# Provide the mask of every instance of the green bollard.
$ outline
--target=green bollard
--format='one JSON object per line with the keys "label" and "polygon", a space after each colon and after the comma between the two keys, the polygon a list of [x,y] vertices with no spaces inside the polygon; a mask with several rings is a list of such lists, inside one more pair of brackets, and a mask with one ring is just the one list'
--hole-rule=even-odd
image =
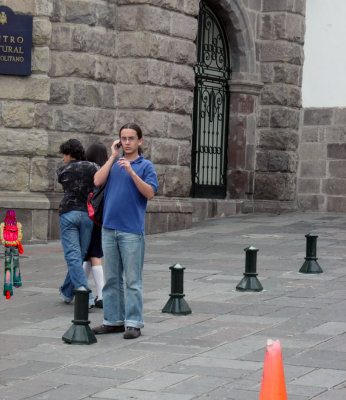
{"label": "green bollard", "polygon": [[317,261],[318,258],[316,257],[317,251],[316,253],[317,241],[318,235],[311,233],[307,233],[309,234],[305,235],[306,239],[306,255],[304,264],[302,266],[299,271],[301,273],[315,274],[322,273],[323,271]]}
{"label": "green bollard", "polygon": [[171,270],[171,291],[170,298],[162,310],[163,313],[170,313],[176,315],[186,315],[191,313],[192,311],[183,297],[185,296],[183,292],[183,280],[184,268],[180,264],[176,264],[168,268]]}
{"label": "green bollard", "polygon": [[257,255],[258,249],[252,246],[247,247],[243,250],[246,252],[245,271],[244,276],[240,282],[236,287],[236,290],[241,291],[254,291],[258,292],[263,290],[263,288],[257,277],[256,267],[257,261]]}
{"label": "green bollard", "polygon": [[73,290],[75,295],[74,314],[74,320],[72,320],[73,324],[65,333],[62,337],[62,340],[69,344],[92,344],[97,342],[95,335],[89,326],[90,322],[88,318],[89,293],[92,291],[83,287],[81,287]]}

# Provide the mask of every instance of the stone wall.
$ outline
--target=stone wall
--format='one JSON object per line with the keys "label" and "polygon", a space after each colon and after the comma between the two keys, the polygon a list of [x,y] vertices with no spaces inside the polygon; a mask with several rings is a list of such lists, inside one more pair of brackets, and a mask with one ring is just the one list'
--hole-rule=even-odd
{"label": "stone wall", "polygon": [[[195,47],[194,42],[197,28],[198,0],[137,1],[126,0],[0,0],[0,4],[10,7],[14,12],[33,15],[33,42],[32,75],[28,77],[0,76],[0,133],[3,144],[0,151],[0,218],[10,206],[15,209],[24,227],[24,236],[27,241],[39,241],[59,237],[57,209],[61,196],[61,186],[57,184],[55,171],[62,161],[58,150],[61,143],[71,137],[78,138],[86,147],[97,139],[109,146],[118,135],[119,128],[124,122],[135,121],[142,126],[144,134],[144,155],[156,164],[160,187],[157,200],[152,201],[148,213],[155,213],[155,218],[148,218],[147,228],[149,232],[158,230],[156,218],[162,220],[162,230],[178,227],[183,228],[191,225],[191,208],[186,218],[186,210],[175,197],[188,197],[190,186],[190,153],[192,94],[194,79]],[[162,207],[160,197],[173,197],[170,207]],[[175,223],[169,215],[183,214]]]}
{"label": "stone wall", "polygon": [[46,117],[44,113],[50,97],[50,80],[49,76],[50,60],[51,23],[49,17],[52,11],[52,2],[42,0],[12,1],[0,1],[0,4],[12,8],[13,12],[34,15],[33,24],[32,75],[28,77],[7,76],[2,75],[0,79],[0,134],[1,138],[0,157],[0,216],[2,221],[7,208],[15,208],[18,218],[23,223],[25,238],[35,237],[38,241],[47,239],[48,226],[49,202],[45,196],[39,195],[42,191],[53,190],[54,184],[53,174],[47,168],[55,164],[55,159],[50,157],[52,153],[49,143],[49,136],[46,125],[43,121]]}
{"label": "stone wall", "polygon": [[162,2],[157,0],[146,1],[118,0],[117,28],[119,32],[117,36],[117,55],[118,59],[116,81],[116,120],[118,124],[134,119],[144,128],[145,138],[145,153],[155,164],[159,180],[159,196],[172,197],[188,197],[191,184],[190,170],[192,125],[191,120],[193,101],[194,73],[192,68],[196,61],[194,41],[197,33],[197,16],[199,9],[199,0],[176,1],[172,0]]}
{"label": "stone wall", "polygon": [[299,151],[300,162],[297,195],[299,209],[306,210],[345,212],[346,206],[346,108],[306,108],[303,113],[303,121],[300,140]]}
{"label": "stone wall", "polygon": [[293,208],[296,200],[302,65],[305,22],[305,0],[209,0],[210,4],[224,26],[231,50],[232,77],[230,84],[230,116],[228,146],[227,196],[224,201],[190,199],[191,171],[191,148],[194,75],[193,68],[196,61],[195,43],[199,0],[0,0],[0,4],[34,17],[32,75],[28,77],[0,76],[0,133],[3,145],[0,149],[0,220],[7,208],[14,208],[23,224],[26,241],[40,241],[59,237],[57,208],[62,194],[55,172],[62,159],[58,152],[60,143],[72,137],[79,138],[86,147],[98,138],[109,147],[123,122],[134,121],[142,126],[144,133],[144,155],[153,161],[157,169],[160,186],[158,196],[148,204],[147,233],[189,227],[194,220],[243,212]]}
{"label": "stone wall", "polygon": [[296,179],[298,163],[299,121],[301,106],[301,93],[304,37],[305,29],[305,0],[258,0],[246,1],[210,0],[219,17],[224,24],[231,49],[232,68],[230,118],[228,149],[228,187],[227,198],[237,202],[237,209],[243,212],[260,211],[278,211],[296,208]]}
{"label": "stone wall", "polygon": [[256,139],[257,143],[254,200],[272,200],[291,203],[295,201],[296,191],[296,177],[298,164],[299,120],[301,105],[301,92],[304,36],[305,30],[305,0],[264,0],[258,28],[258,57],[261,63],[261,79],[264,84],[259,101]]}

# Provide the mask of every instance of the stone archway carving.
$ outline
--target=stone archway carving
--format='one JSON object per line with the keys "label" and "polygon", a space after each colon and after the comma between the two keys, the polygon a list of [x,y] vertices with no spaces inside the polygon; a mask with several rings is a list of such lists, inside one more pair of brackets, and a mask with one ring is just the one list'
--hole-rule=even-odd
{"label": "stone archway carving", "polygon": [[257,81],[259,75],[258,66],[256,62],[255,41],[255,35],[248,16],[242,2],[238,0],[210,0],[209,2],[218,16],[223,22],[227,37],[231,47],[231,59],[233,79],[237,80],[240,78],[239,73],[243,74],[240,79],[244,80]]}

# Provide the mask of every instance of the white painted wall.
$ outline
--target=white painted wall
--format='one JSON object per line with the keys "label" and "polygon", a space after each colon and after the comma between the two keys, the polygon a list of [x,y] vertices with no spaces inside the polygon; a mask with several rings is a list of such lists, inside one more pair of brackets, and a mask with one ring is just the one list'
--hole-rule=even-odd
{"label": "white painted wall", "polygon": [[303,107],[329,107],[346,106],[346,0],[307,0],[306,9],[306,29],[304,50],[305,54],[305,59],[303,69],[302,96]]}

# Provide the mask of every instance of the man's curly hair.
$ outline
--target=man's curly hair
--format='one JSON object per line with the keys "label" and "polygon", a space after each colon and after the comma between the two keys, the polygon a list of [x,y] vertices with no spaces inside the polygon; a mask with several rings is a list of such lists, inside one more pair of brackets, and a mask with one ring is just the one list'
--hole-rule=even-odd
{"label": "man's curly hair", "polygon": [[67,155],[69,155],[73,158],[77,160],[85,160],[85,151],[82,145],[79,140],[75,139],[70,139],[60,145],[60,153]]}

